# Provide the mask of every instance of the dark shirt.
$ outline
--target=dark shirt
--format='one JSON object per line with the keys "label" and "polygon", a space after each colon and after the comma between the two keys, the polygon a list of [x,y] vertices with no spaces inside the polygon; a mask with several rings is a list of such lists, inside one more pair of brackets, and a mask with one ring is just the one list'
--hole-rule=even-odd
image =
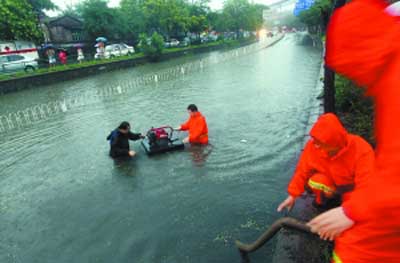
{"label": "dark shirt", "polygon": [[[138,140],[142,138],[142,135],[139,133],[134,133],[130,132],[125,134],[120,132],[117,130],[110,133],[107,138],[107,140],[111,140],[110,149],[110,156],[114,157],[128,157],[129,155],[130,148],[129,144],[129,140]],[[117,133],[113,136],[114,132]]]}

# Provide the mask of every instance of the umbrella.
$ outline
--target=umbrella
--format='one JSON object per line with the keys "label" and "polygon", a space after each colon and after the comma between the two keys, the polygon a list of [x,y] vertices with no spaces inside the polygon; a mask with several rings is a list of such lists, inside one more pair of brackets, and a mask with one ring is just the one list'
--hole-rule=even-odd
{"label": "umbrella", "polygon": [[44,50],[49,49],[54,49],[54,46],[51,44],[44,44],[43,49],[46,49]]}
{"label": "umbrella", "polygon": [[107,42],[107,39],[104,37],[98,37],[97,39],[96,37],[96,42]]}
{"label": "umbrella", "polygon": [[81,48],[85,45],[81,43],[76,43],[78,44],[74,44],[73,47],[77,48]]}
{"label": "umbrella", "polygon": [[390,15],[395,16],[400,16],[400,2],[396,2],[392,4],[386,8],[386,13],[387,11]]}

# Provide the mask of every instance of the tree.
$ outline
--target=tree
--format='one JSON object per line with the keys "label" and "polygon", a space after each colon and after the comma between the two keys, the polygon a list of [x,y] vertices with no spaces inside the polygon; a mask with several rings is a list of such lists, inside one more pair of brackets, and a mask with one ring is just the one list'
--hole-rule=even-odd
{"label": "tree", "polygon": [[210,9],[208,5],[209,4],[209,0],[199,0],[188,5],[189,15],[189,22],[188,29],[190,32],[198,34],[202,32],[206,29],[210,27],[210,24],[207,18],[208,13],[210,13]]}
{"label": "tree", "polygon": [[162,36],[156,32],[154,32],[149,40],[148,36],[145,34],[141,34],[140,37],[140,46],[144,54],[152,61],[157,61],[161,56],[164,46],[164,41]]}
{"label": "tree", "polygon": [[113,8],[108,8],[106,0],[86,0],[77,7],[77,11],[82,17],[84,21],[84,30],[88,37],[92,40],[100,36],[104,36],[113,39],[118,39],[125,36],[126,25],[120,10]]}
{"label": "tree", "polygon": [[214,30],[222,32],[223,31],[227,31],[228,29],[228,24],[225,18],[224,19],[225,14],[220,11],[216,11],[218,12],[209,12],[207,15],[207,20],[210,26]]}
{"label": "tree", "polygon": [[71,16],[76,18],[81,19],[83,20],[82,15],[79,11],[80,11],[78,7],[76,6],[71,5],[67,5],[65,9],[63,10],[62,11],[62,15],[66,15]]}
{"label": "tree", "polygon": [[33,8],[35,12],[37,12],[45,10],[53,10],[57,9],[57,6],[50,0],[29,0],[29,2]]}
{"label": "tree", "polygon": [[143,1],[141,0],[122,0],[120,4],[121,14],[127,27],[127,33],[129,37],[136,39],[138,39],[140,33],[145,32],[146,32],[146,24],[144,15],[142,7],[143,7]]}
{"label": "tree", "polygon": [[312,6],[307,10],[302,11],[299,15],[299,18],[301,22],[307,25],[310,29],[314,27],[322,28],[324,30],[326,28],[333,5],[333,3],[329,0],[317,0],[314,4],[313,6]]}
{"label": "tree", "polygon": [[198,16],[192,16],[190,17],[188,29],[190,32],[198,34],[202,32],[206,29],[207,29],[209,25],[207,20],[206,16],[202,15]]}
{"label": "tree", "polygon": [[42,41],[43,37],[42,33],[38,25],[37,17],[34,12],[33,8],[27,0],[0,0],[0,39],[15,40],[21,39],[22,40],[30,40],[36,42]]}
{"label": "tree", "polygon": [[241,30],[253,31],[258,29],[263,25],[262,13],[266,6],[259,4],[252,4],[247,0],[227,0],[224,4],[222,13],[222,17],[224,21],[224,27],[229,30],[238,32]]}
{"label": "tree", "polygon": [[[336,9],[346,4],[346,0],[338,0],[334,1],[326,0],[317,0],[311,8],[300,13],[300,17],[301,21],[308,25],[309,29],[315,27],[322,28],[323,31],[325,31],[329,21],[331,13]],[[333,71],[325,64],[324,79],[324,112],[335,112],[335,75]]]}
{"label": "tree", "polygon": [[245,24],[247,23],[247,21],[246,12],[249,5],[248,1],[246,0],[228,0],[224,3],[223,10],[223,15],[226,20],[227,26],[229,30],[239,32],[239,30],[243,29]]}
{"label": "tree", "polygon": [[245,25],[244,29],[251,31],[259,30],[263,25],[263,11],[264,9],[268,9],[268,7],[262,4],[250,4],[247,11],[247,16],[248,18],[247,25]]}
{"label": "tree", "polygon": [[145,17],[146,23],[146,27],[149,32],[160,32],[168,37],[172,36],[176,36],[183,32],[185,32],[188,30],[190,21],[189,16],[189,12],[187,4],[182,0],[144,0],[143,10]]}
{"label": "tree", "polygon": [[206,16],[210,11],[210,9],[208,5],[210,1],[208,0],[199,0],[195,1],[191,1],[193,2],[191,4],[187,4],[188,6],[189,12],[191,16]]}
{"label": "tree", "polygon": [[208,6],[209,0],[162,0],[121,0],[119,8],[108,8],[106,0],[85,0],[74,9],[72,8],[66,12],[73,14],[78,14],[84,21],[84,26],[85,32],[92,40],[99,36],[105,36],[111,39],[123,38],[138,39],[140,33],[145,33],[149,35],[156,32],[162,35],[166,38],[173,37],[181,37],[189,31],[193,33],[199,34],[205,30],[212,29],[219,31],[233,30],[238,31],[241,29],[251,31],[259,29],[262,25],[262,12],[265,6],[258,4],[252,4],[247,0],[228,0],[225,5],[223,12],[211,12]]}

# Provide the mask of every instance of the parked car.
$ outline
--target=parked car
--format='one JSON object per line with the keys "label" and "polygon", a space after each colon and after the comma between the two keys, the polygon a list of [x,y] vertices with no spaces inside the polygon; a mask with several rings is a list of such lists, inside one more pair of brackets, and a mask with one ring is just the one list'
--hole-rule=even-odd
{"label": "parked car", "polygon": [[127,54],[130,55],[134,54],[135,52],[134,47],[132,46],[126,45],[128,44],[120,43],[120,47],[121,46],[123,50],[127,50]]}
{"label": "parked car", "polygon": [[135,53],[135,51],[133,47],[123,43],[119,43],[121,44],[117,44],[107,45],[105,48],[105,58],[111,58],[121,56],[130,55]]}
{"label": "parked car", "polygon": [[172,47],[178,47],[180,43],[177,39],[171,38],[173,39],[169,39],[171,40],[165,42],[165,47],[169,48]]}
{"label": "parked car", "polygon": [[182,41],[180,41],[179,47],[186,47],[190,45],[191,43],[191,41],[189,37],[185,37]]}
{"label": "parked car", "polygon": [[201,43],[203,43],[214,42],[218,40],[218,35],[214,34],[208,34],[201,36]]}
{"label": "parked car", "polygon": [[38,69],[38,64],[37,60],[33,58],[27,57],[17,54],[11,54],[9,55],[4,55],[0,56],[0,72],[5,73],[20,71],[24,70],[27,72],[32,72]]}

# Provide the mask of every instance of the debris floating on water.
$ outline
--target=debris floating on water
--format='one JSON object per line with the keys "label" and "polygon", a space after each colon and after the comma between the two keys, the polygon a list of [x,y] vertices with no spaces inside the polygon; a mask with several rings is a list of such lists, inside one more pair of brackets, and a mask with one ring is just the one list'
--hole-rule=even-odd
{"label": "debris floating on water", "polygon": [[248,141],[244,139],[243,139],[239,142],[246,143]]}

